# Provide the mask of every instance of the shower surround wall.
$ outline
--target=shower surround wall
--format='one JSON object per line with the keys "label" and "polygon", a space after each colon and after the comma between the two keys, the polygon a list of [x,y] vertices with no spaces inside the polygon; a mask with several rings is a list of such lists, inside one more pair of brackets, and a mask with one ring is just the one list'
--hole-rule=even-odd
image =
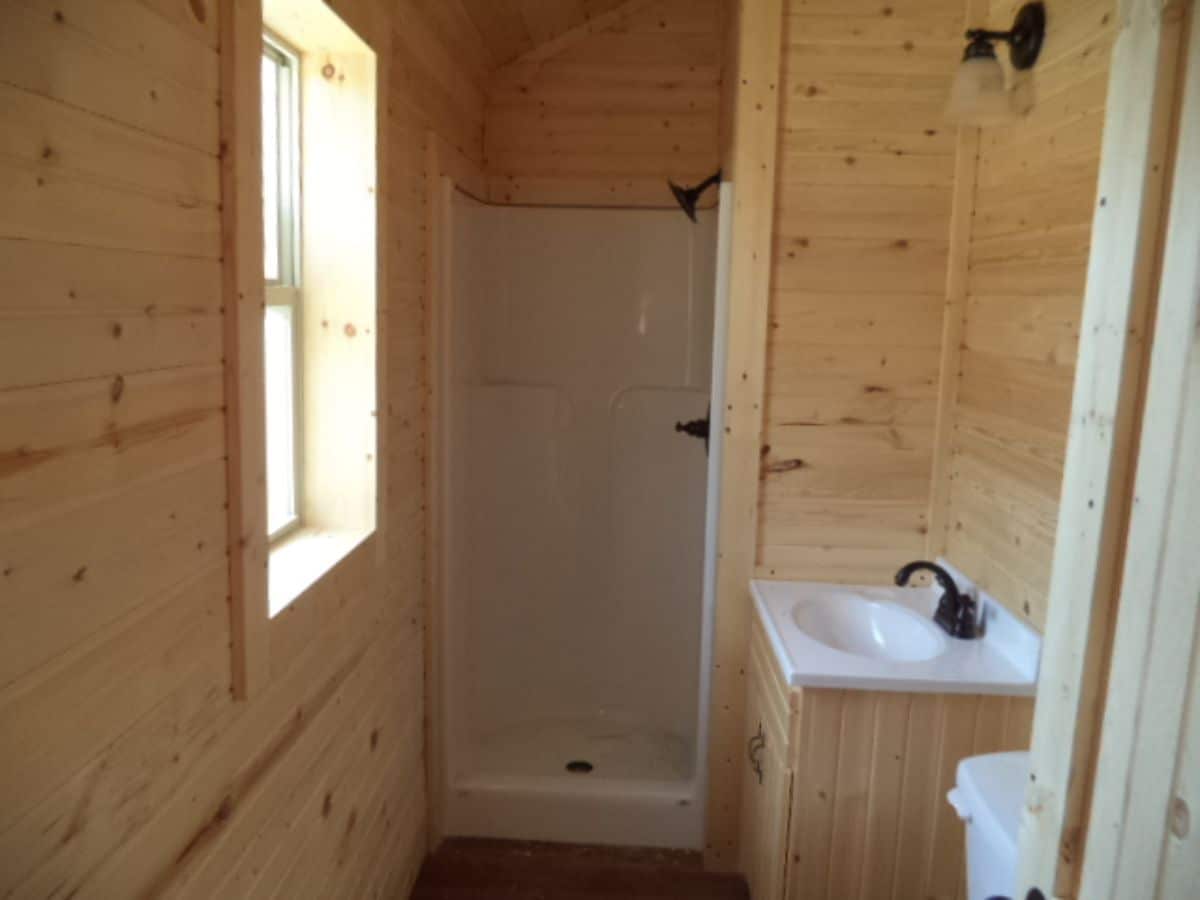
{"label": "shower surround wall", "polygon": [[[696,781],[701,684],[702,582],[707,457],[701,441],[676,432],[675,422],[704,417],[709,402],[716,219],[709,212],[694,226],[678,211],[490,207],[456,194],[452,210],[452,305],[446,326],[450,344],[444,395],[447,403],[446,663],[449,833],[699,847],[701,820]],[[591,774],[567,773],[572,761],[592,764]]]}

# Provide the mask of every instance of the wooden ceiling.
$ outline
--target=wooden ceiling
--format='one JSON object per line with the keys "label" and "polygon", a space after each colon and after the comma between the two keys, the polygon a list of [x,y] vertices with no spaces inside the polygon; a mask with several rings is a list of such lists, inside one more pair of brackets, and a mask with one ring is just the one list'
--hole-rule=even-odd
{"label": "wooden ceiling", "polygon": [[525,53],[601,15],[627,4],[629,0],[460,0],[482,38],[492,66],[498,66],[510,62]]}

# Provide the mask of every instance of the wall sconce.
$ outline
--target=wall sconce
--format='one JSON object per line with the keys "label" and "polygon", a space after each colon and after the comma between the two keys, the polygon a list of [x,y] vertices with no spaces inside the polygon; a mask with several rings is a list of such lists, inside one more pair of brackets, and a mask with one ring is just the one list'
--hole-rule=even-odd
{"label": "wall sconce", "polygon": [[947,118],[964,124],[977,125],[995,124],[1011,119],[1015,114],[1011,95],[1006,86],[1004,72],[997,58],[993,42],[1002,41],[1009,44],[1011,64],[1016,71],[1032,69],[1043,45],[1046,23],[1045,5],[1040,2],[1031,2],[1024,5],[1018,12],[1011,29],[1006,32],[972,29],[965,33],[969,41],[955,77],[947,110]]}

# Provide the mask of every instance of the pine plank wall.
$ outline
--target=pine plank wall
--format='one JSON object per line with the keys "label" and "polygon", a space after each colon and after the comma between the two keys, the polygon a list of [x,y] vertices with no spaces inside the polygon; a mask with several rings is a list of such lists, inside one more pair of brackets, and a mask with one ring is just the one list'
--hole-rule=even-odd
{"label": "pine plank wall", "polygon": [[430,128],[475,161],[482,159],[483,47],[455,0],[395,0],[334,3],[390,65],[383,210],[389,243],[384,303],[387,385],[383,564],[337,573],[338,617],[317,623],[301,612],[274,621],[271,683],[247,704],[232,701],[225,502],[218,143],[219,38],[217,0],[6,0],[0,9],[0,479],[0,893],[4,897],[361,897],[402,895],[424,854],[421,600],[423,568],[425,142]]}
{"label": "pine plank wall", "polygon": [[569,203],[589,205],[661,206],[671,202],[664,182],[668,176],[682,184],[697,183],[719,167],[719,116],[724,4],[718,0],[656,0],[635,5],[605,28],[560,47],[518,59],[495,72],[489,88],[485,135],[485,153],[491,201],[501,203]]}
{"label": "pine plank wall", "polygon": [[[872,0],[790,0],[786,8],[783,99],[757,569],[764,576],[886,583],[899,563],[926,553],[944,554],[1037,628],[1043,628],[1097,172],[1115,8],[1110,0],[1059,0],[1050,4],[1046,47],[1024,90],[1033,108],[1016,123],[982,129],[971,143],[944,122],[943,109],[966,23],[1005,29],[1021,3],[930,0],[881,4]],[[964,244],[950,248],[954,190],[964,190],[969,216]],[[966,256],[966,297],[947,297],[949,253]],[[956,157],[964,146],[971,155],[958,170],[969,181],[956,183]],[[952,342],[942,340],[944,317],[961,318],[950,331]],[[953,378],[939,379],[943,360]],[[939,493],[946,508],[930,511]],[[935,443],[946,445],[935,466]]]}
{"label": "pine plank wall", "polygon": [[[1046,44],[1034,73],[1035,102],[1030,114],[1012,127],[984,129],[980,141],[969,249],[967,289],[947,470],[949,510],[940,550],[1039,629],[1044,629],[1067,430],[1106,99],[1111,48],[1116,30],[1116,7],[1110,0],[1076,0],[1053,4]],[[1009,22],[1019,5],[1015,0],[992,1],[989,23]]]}
{"label": "pine plank wall", "polygon": [[[982,129],[953,128],[943,114],[965,27],[1009,28],[1018,0],[785,0],[772,282],[767,341],[756,566],[758,577],[886,584],[904,560],[944,554],[1024,620],[1043,630],[1097,173],[1116,9],[1111,0],[1050,0],[1043,57],[1019,87],[1029,111],[1019,121]],[[735,754],[715,751],[710,778],[722,791],[710,813],[708,842],[726,856],[736,841],[736,785],[741,767]],[[711,747],[730,747],[742,719],[734,691],[713,709]],[[744,673],[739,641],[718,635],[718,668]],[[1010,732],[1027,734],[1032,705],[1016,705]]]}
{"label": "pine plank wall", "polygon": [[923,555],[931,483],[943,309],[957,131],[943,120],[950,77],[962,48],[963,0],[917,0],[887,5],[870,0],[791,0],[785,7],[782,118],[762,462],[758,553],[760,573],[770,577],[886,583],[899,564]]}

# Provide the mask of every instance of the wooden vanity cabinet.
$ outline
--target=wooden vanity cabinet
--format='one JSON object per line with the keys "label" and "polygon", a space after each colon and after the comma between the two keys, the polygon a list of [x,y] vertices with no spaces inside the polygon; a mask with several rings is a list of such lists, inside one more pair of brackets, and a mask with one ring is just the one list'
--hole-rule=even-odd
{"label": "wooden vanity cabinet", "polygon": [[761,623],[754,621],[749,655],[747,713],[744,742],[740,861],[754,900],[957,900],[965,895],[964,829],[945,797],[954,783],[958,760],[978,754],[1029,748],[1033,698],[952,694],[923,694],[818,688],[792,688],[785,683]]}

